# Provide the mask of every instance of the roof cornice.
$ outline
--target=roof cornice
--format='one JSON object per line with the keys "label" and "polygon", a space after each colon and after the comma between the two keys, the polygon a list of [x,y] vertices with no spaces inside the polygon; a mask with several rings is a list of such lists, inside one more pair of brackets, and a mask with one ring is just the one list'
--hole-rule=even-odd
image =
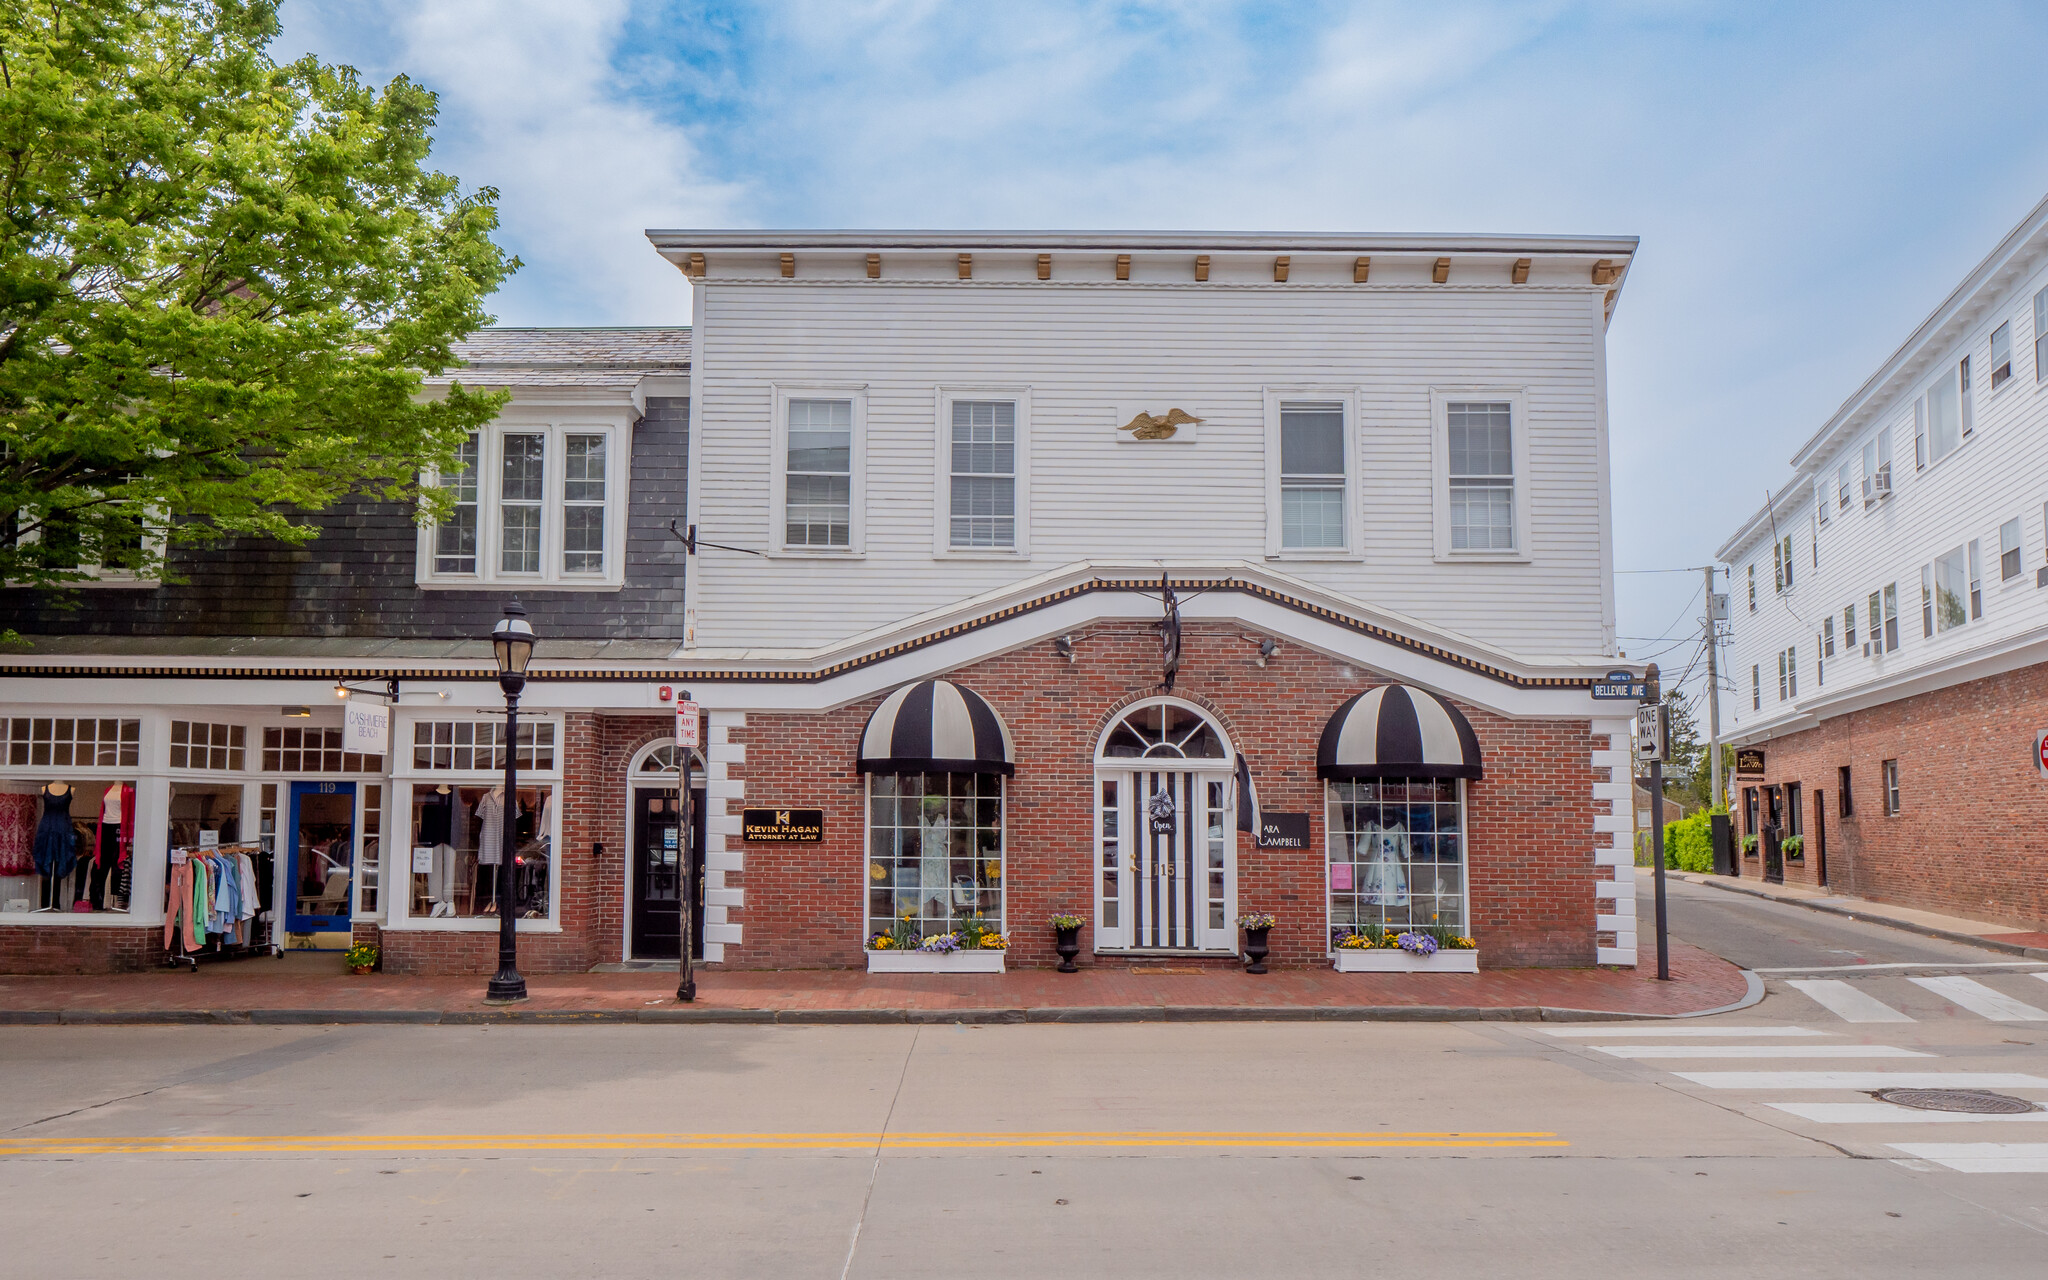
{"label": "roof cornice", "polygon": [[1291,250],[1332,253],[1467,253],[1533,255],[1632,255],[1640,242],[1633,236],[1586,237],[1483,234],[1264,233],[1180,231],[1107,231],[1067,232],[1035,231],[729,230],[650,229],[645,234],[662,253],[715,250],[798,251],[917,251],[932,252],[985,250],[1110,252],[1115,251],[1256,253]]}

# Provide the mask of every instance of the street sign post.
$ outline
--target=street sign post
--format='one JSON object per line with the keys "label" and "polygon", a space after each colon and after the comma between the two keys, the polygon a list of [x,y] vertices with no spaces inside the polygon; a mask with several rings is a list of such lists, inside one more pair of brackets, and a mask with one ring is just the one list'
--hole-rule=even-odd
{"label": "street sign post", "polygon": [[693,919],[697,880],[695,873],[697,852],[693,847],[695,829],[690,782],[691,754],[700,746],[699,705],[691,701],[689,691],[683,690],[678,697],[676,731],[678,784],[682,807],[682,871],[679,898],[680,911],[679,980],[677,1000],[693,1003],[696,991],[693,967]]}
{"label": "street sign post", "polygon": [[1664,837],[1663,765],[1668,753],[1669,722],[1668,713],[1659,696],[1657,667],[1652,663],[1647,669],[1644,705],[1639,706],[1636,713],[1635,758],[1650,764],[1651,824],[1658,980],[1669,980],[1666,880]]}

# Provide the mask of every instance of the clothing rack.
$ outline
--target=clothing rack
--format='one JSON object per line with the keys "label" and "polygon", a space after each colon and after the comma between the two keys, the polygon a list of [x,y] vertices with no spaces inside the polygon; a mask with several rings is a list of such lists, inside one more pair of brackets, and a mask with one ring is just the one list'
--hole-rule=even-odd
{"label": "clothing rack", "polygon": [[229,942],[230,935],[210,932],[206,941],[195,950],[185,947],[183,924],[172,933],[165,960],[166,966],[188,965],[195,974],[200,963],[253,958],[264,955],[282,959],[283,949],[277,942],[276,910],[272,900],[274,876],[274,857],[255,842],[245,842],[216,846],[175,846],[167,863],[165,883],[167,921],[172,917],[168,900],[176,866],[195,856],[204,857],[226,854],[246,854],[251,861],[258,894],[258,906],[254,917],[237,923],[246,928],[246,942]]}

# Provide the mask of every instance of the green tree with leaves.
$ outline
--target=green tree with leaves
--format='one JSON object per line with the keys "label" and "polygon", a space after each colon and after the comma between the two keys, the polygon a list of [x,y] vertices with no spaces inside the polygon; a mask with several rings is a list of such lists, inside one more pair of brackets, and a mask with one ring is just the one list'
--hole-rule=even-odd
{"label": "green tree with leaves", "polygon": [[170,545],[252,534],[303,543],[317,532],[294,517],[353,493],[439,508],[440,494],[420,487],[421,471],[451,462],[465,435],[491,419],[504,398],[451,387],[444,396],[420,397],[423,376],[452,366],[451,343],[488,322],[483,302],[518,264],[493,243],[495,190],[469,191],[426,165],[437,99],[403,76],[379,91],[310,56],[281,66],[264,52],[277,33],[276,0],[10,0],[0,6],[0,514],[0,582],[53,587],[107,568],[156,577]]}

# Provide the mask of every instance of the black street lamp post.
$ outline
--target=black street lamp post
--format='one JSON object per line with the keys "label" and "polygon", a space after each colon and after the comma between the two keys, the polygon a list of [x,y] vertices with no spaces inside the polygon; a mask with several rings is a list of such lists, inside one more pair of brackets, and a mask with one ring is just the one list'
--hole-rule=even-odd
{"label": "black street lamp post", "polygon": [[522,607],[515,598],[506,607],[505,616],[491,635],[499,682],[506,700],[503,844],[497,874],[497,906],[500,918],[498,971],[489,981],[486,999],[500,1003],[527,999],[526,982],[516,966],[516,896],[510,887],[516,876],[517,816],[517,706],[536,639]]}

